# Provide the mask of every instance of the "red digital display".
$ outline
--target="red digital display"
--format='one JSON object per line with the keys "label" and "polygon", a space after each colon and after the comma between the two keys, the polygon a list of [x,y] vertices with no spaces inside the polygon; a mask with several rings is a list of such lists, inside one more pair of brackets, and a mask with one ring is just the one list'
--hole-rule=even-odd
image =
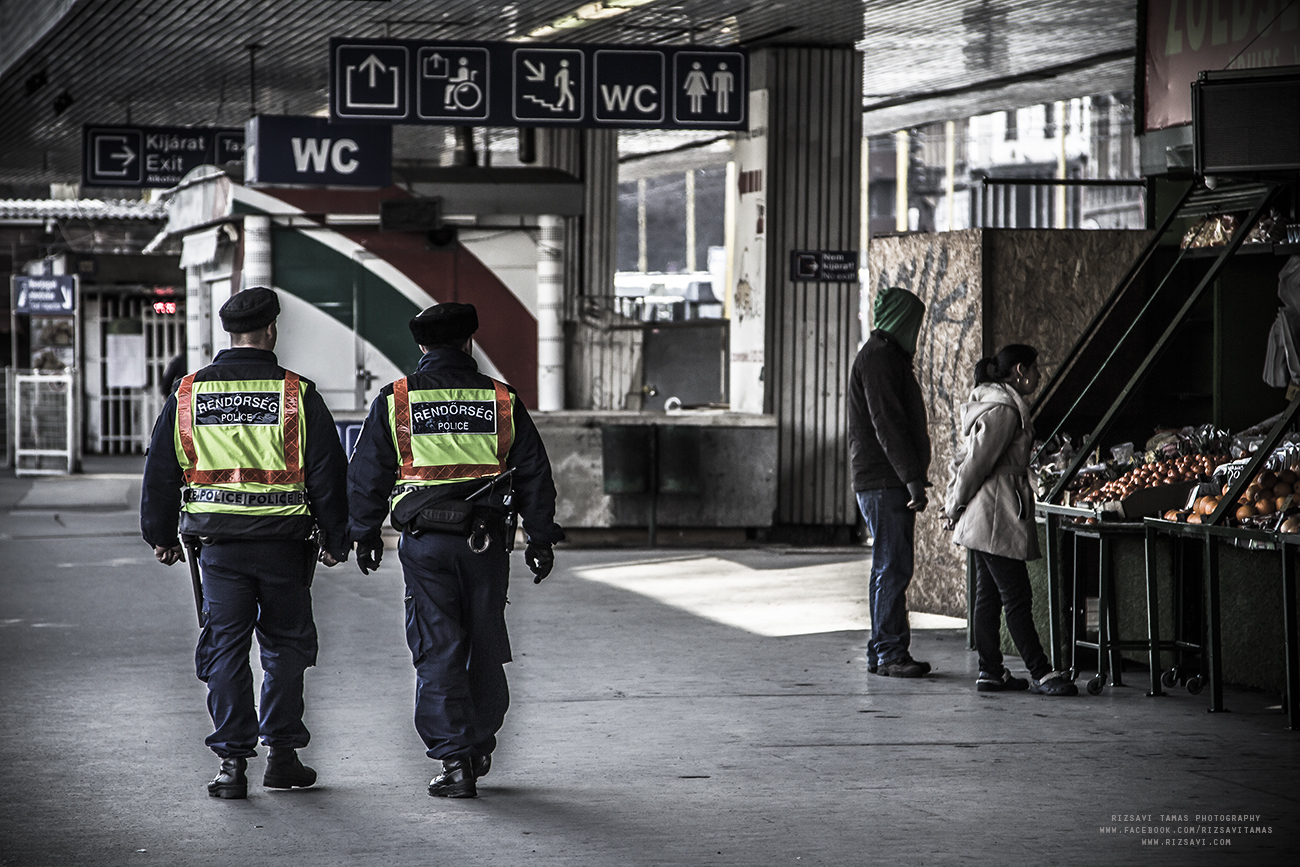
{"label": "red digital display", "polygon": [[177,313],[177,302],[173,301],[155,301],[152,306],[155,313],[160,315],[173,314]]}

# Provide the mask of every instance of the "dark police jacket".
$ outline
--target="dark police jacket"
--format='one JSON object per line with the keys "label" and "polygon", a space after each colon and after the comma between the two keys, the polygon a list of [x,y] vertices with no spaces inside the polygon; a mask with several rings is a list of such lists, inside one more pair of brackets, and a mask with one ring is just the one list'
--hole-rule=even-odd
{"label": "dark police jacket", "polygon": [[[389,499],[397,480],[400,462],[389,420],[388,402],[394,388],[390,382],[374,400],[348,467],[348,490],[351,509],[350,532],[355,541],[371,541],[378,538],[389,511]],[[556,495],[549,460],[539,433],[512,387],[514,434],[505,464],[513,470],[514,504],[522,519],[529,540],[550,545],[565,538],[563,531],[554,521]],[[455,348],[435,347],[422,357],[415,373],[408,377],[410,391],[459,388],[492,389],[492,379],[480,373],[472,356]],[[421,490],[420,495],[430,498],[446,496],[453,484]],[[456,489],[481,487],[482,481],[455,484]]]}
{"label": "dark police jacket", "polygon": [[848,437],[854,491],[861,491],[901,486],[926,479],[930,460],[930,444],[924,400],[913,369],[913,360],[889,332],[876,328],[859,352],[852,367],[848,397],[849,426]]}
{"label": "dark police jacket", "polygon": [[[304,461],[305,484],[311,516],[263,516],[222,513],[194,514],[180,512],[183,473],[175,452],[176,394],[169,396],[154,428],[145,466],[141,504],[141,526],[143,538],[151,545],[169,547],[179,544],[178,531],[190,535],[223,539],[305,539],[316,524],[322,532],[322,548],[341,560],[350,547],[347,535],[346,460],[333,419],[313,383],[303,380],[307,385],[304,407],[306,429]],[[285,372],[271,351],[241,347],[221,351],[209,366],[195,374],[195,381],[281,379]]]}

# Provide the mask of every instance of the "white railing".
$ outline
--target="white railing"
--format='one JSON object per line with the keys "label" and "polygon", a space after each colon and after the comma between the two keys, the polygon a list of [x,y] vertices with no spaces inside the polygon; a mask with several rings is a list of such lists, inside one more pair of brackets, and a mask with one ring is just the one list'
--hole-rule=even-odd
{"label": "white railing", "polygon": [[36,370],[18,370],[10,373],[11,414],[9,428],[13,446],[15,476],[70,474],[77,464],[77,370],[47,372]]}

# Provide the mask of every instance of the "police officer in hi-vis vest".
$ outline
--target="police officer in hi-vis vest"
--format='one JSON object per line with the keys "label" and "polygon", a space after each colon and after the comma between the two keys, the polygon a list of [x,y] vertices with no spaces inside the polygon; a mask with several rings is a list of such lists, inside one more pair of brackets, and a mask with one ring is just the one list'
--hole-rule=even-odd
{"label": "police officer in hi-vis vest", "polygon": [[528,538],[525,560],[538,583],[550,573],[554,561],[551,546],[565,536],[554,520],[556,494],[546,451],[534,424],[513,389],[480,373],[470,351],[479,320],[472,304],[446,303],[427,308],[410,321],[411,332],[424,353],[414,374],[384,387],[373,403],[348,467],[350,528],[362,572],[378,567],[383,551],[381,528],[391,509],[392,524],[403,533],[397,547],[405,578],[406,633],[416,671],[415,725],[430,758],[442,761],[442,771],[428,786],[429,795],[461,798],[477,796],[476,779],[487,774],[509,701],[503,665],[512,659],[504,615],[509,574],[508,512],[517,510]]}
{"label": "police officer in hi-vis vest", "polygon": [[[316,663],[317,639],[309,591],[316,559],[330,567],[348,558],[346,460],[332,416],[312,383],[279,366],[274,352],[279,301],[273,290],[258,287],[236,293],[219,309],[223,328],[231,334],[232,347],[217,354],[211,365],[183,378],[156,422],[145,466],[141,506],[142,532],[160,562],[168,566],[185,559],[178,532],[198,555],[202,576],[202,628],[196,652],[196,675],[208,685],[208,707],[215,729],[205,742],[221,759],[220,773],[207,787],[213,798],[247,797],[246,759],[254,756],[258,736],[269,750],[263,786],[283,789],[313,785],[317,773],[302,764],[295,751],[308,745],[309,733],[303,722],[303,671]],[[259,712],[254,699],[248,652],[256,629],[264,674]]]}

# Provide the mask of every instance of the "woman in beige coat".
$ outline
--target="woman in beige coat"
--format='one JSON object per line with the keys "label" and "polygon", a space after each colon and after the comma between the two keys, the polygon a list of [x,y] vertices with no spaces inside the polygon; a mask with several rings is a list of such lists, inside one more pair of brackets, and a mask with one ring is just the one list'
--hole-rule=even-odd
{"label": "woman in beige coat", "polygon": [[[1039,557],[1033,490],[1027,473],[1035,436],[1026,399],[1040,384],[1035,348],[1013,343],[975,365],[975,389],[961,410],[961,429],[965,441],[955,456],[945,502],[945,524],[954,531],[952,541],[971,550],[975,573],[974,633],[980,671],[976,687],[980,692],[1030,689],[1040,695],[1077,695],[1077,688],[1065,673],[1052,670],[1032,620],[1032,594],[1025,562]],[[1000,630],[1001,613],[1005,608],[1008,630],[1033,680],[1013,677],[1003,664]]]}

